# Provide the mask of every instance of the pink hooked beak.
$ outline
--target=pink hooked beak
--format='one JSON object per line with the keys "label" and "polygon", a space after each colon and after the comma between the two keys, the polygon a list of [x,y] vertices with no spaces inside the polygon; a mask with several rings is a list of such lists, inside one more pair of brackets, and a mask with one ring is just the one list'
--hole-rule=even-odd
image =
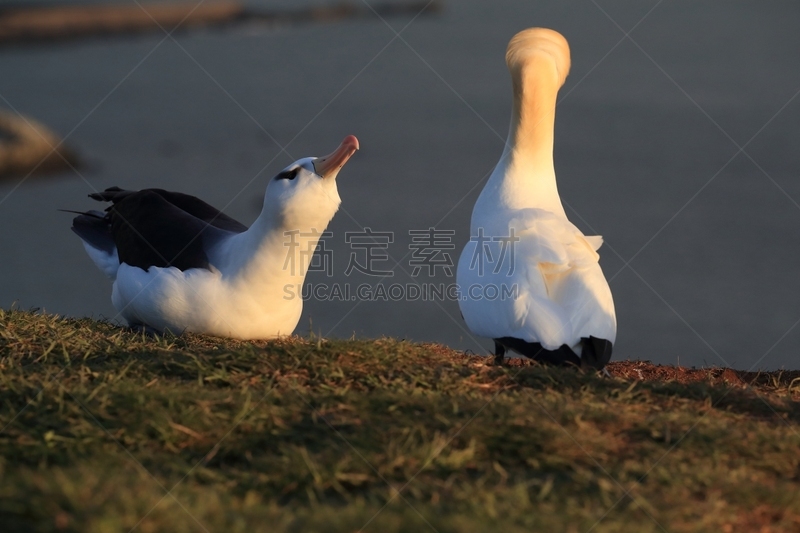
{"label": "pink hooked beak", "polygon": [[338,148],[332,153],[326,156],[318,158],[313,162],[316,173],[323,178],[337,175],[339,171],[360,146],[356,136],[350,135],[343,140]]}

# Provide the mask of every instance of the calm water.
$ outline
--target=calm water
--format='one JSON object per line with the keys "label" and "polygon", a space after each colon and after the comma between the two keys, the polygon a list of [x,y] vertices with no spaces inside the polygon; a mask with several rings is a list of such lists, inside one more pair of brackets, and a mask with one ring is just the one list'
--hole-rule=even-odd
{"label": "calm water", "polygon": [[[615,297],[620,326],[615,358],[640,358],[662,363],[767,368],[798,368],[800,227],[800,134],[800,71],[798,67],[800,4],[784,2],[663,2],[625,40],[624,36],[657,2],[598,2],[564,2],[461,1],[448,3],[443,14],[415,19],[367,20],[287,28],[250,27],[180,34],[176,43],[156,35],[0,50],[0,99],[62,133],[88,162],[83,171],[58,176],[0,183],[0,251],[0,303],[76,316],[115,317],[108,282],[92,264],[69,228],[70,216],[55,209],[94,207],[86,194],[115,184],[129,189],[155,186],[197,194],[248,224],[255,218],[267,180],[295,158],[330,152],[346,134],[357,134],[363,147],[338,178],[343,205],[329,229],[332,277],[317,271],[308,277],[313,284],[376,284],[380,278],[345,273],[353,250],[345,234],[370,229],[393,234],[388,260],[372,265],[379,271],[398,265],[384,284],[413,282],[409,230],[452,230],[453,262],[467,239],[471,207],[502,150],[510,106],[510,87],[502,57],[508,40],[517,30],[536,25],[559,29],[571,43],[573,64],[557,113],[556,170],[568,214],[583,231],[605,236],[601,260]],[[308,301],[298,331],[339,337],[388,335],[485,352],[491,345],[465,331],[456,302],[322,301]],[[455,281],[440,268],[432,279],[423,274],[414,281],[444,285]]]}

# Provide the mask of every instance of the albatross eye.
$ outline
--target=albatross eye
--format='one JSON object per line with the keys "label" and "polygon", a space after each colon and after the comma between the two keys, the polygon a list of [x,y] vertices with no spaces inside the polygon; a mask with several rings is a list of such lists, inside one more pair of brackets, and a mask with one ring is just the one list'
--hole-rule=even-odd
{"label": "albatross eye", "polygon": [[296,178],[299,168],[294,168],[296,169],[282,171],[273,179],[278,180],[284,179],[291,180]]}

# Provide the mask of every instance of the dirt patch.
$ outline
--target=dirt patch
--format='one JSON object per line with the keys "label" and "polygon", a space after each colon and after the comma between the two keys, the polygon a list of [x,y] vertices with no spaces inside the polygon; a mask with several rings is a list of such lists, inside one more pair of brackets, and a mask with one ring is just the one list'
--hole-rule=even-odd
{"label": "dirt patch", "polygon": [[683,384],[696,383],[723,384],[735,386],[744,386],[748,383],[741,377],[739,372],[726,368],[713,367],[700,369],[675,366],[657,365],[644,361],[622,361],[609,363],[607,368],[611,376],[634,380],[667,382],[674,381]]}
{"label": "dirt patch", "polygon": [[[772,393],[778,392],[789,393],[793,400],[800,401],[800,370],[763,372],[750,372],[721,367],[697,368],[654,364],[648,361],[612,361],[605,367],[612,377],[635,381],[658,382],[662,383],[673,382],[684,384],[702,383],[715,386],[727,386],[756,389]],[[503,362],[503,367],[519,368],[541,364],[523,357],[506,357]],[[483,364],[492,365],[492,357],[479,357]],[[467,357],[476,357],[472,353],[467,353]]]}
{"label": "dirt patch", "polygon": [[784,509],[780,509],[767,505],[761,505],[749,511],[744,511],[740,512],[736,523],[732,524],[727,524],[721,529],[725,533],[731,533],[739,531],[748,531],[762,533],[770,533],[780,531],[800,531],[800,515],[791,512]]}
{"label": "dirt patch", "polygon": [[665,382],[677,382],[682,384],[701,383],[739,387],[752,387],[774,391],[778,389],[788,390],[794,396],[800,396],[800,371],[749,372],[720,367],[702,368],[692,368],[662,365],[656,365],[646,361],[618,361],[609,363],[607,369],[612,376],[631,380]]}

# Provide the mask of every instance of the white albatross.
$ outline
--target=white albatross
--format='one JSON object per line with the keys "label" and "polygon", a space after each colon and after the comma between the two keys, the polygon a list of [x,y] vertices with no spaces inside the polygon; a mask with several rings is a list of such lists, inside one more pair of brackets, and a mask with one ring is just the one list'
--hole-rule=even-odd
{"label": "white albatross", "polygon": [[112,302],[131,327],[179,334],[186,331],[243,339],[262,339],[291,334],[299,321],[303,305],[301,295],[287,289],[302,285],[317,242],[341,204],[336,182],[337,173],[360,146],[355,136],[347,136],[333,154],[320,158],[305,158],[292,163],[268,182],[260,215],[249,228],[193,196],[156,189],[126,191],[115,187],[89,196],[94,199],[113,203],[105,213],[94,211],[79,214],[73,221],[72,229],[81,239],[90,258],[113,281]]}
{"label": "white albatross", "polygon": [[474,206],[470,230],[471,238],[460,256],[456,278],[462,294],[459,304],[464,320],[473,334],[494,339],[496,362],[501,362],[507,349],[540,361],[600,369],[609,361],[616,336],[616,318],[611,292],[598,262],[602,237],[586,236],[568,220],[558,193],[553,162],[553,152],[556,97],[567,76],[570,66],[569,46],[563,36],[550,29],[532,28],[516,34],[508,45],[506,60],[513,86],[513,107],[509,135],[503,154]]}

